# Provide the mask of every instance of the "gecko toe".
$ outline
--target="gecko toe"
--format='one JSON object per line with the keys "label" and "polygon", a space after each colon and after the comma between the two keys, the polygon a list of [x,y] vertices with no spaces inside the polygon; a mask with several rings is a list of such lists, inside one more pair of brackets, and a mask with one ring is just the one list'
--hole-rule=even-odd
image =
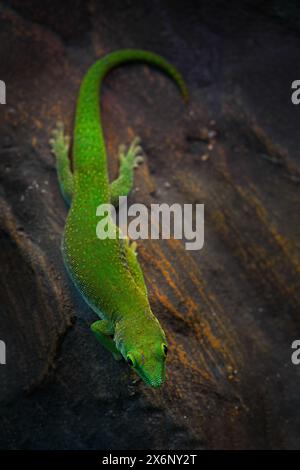
{"label": "gecko toe", "polygon": [[138,136],[136,136],[132,141],[130,146],[129,148],[129,152],[132,152],[135,148],[136,147],[141,143],[141,138]]}

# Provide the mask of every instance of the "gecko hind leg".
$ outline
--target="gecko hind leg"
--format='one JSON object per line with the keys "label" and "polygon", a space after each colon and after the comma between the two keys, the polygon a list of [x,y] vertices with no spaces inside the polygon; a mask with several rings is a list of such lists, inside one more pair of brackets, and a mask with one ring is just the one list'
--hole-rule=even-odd
{"label": "gecko hind leg", "polygon": [[111,352],[113,356],[116,360],[121,360],[122,356],[118,350],[112,338],[110,336],[114,333],[108,321],[106,320],[99,320],[93,323],[92,323],[90,327],[92,331],[95,335],[97,340],[110,352]]}
{"label": "gecko hind leg", "polygon": [[52,137],[49,142],[51,147],[52,151],[56,158],[56,166],[59,183],[62,194],[67,204],[70,205],[72,200],[74,183],[73,182],[73,175],[71,171],[69,157],[69,153],[70,141],[69,136],[64,135],[64,130],[62,122],[58,122],[57,127],[52,133]]}
{"label": "gecko hind leg", "polygon": [[110,184],[111,202],[116,208],[118,205],[120,195],[121,196],[127,196],[132,188],[133,186],[133,181],[134,169],[143,161],[142,152],[142,148],[140,145],[140,137],[135,137],[132,142],[127,151],[124,145],[120,145],[119,150],[119,159],[120,161],[119,176]]}

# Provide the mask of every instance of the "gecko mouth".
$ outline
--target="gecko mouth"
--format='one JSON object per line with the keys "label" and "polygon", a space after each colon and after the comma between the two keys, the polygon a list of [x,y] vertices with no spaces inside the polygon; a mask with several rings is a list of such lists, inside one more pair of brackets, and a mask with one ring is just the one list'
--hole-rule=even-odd
{"label": "gecko mouth", "polygon": [[160,379],[155,381],[151,381],[150,380],[149,385],[151,385],[151,387],[156,388],[158,388],[163,384],[164,380],[162,379]]}
{"label": "gecko mouth", "polygon": [[137,372],[146,384],[154,388],[158,388],[164,383],[165,379],[165,374],[164,370],[159,374],[158,374],[155,376],[150,376],[143,372],[144,371],[138,371],[137,369]]}

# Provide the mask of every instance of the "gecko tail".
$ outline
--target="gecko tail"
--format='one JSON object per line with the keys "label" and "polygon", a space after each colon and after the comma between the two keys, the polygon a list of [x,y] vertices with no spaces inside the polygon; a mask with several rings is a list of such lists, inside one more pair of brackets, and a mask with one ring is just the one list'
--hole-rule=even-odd
{"label": "gecko tail", "polygon": [[103,64],[106,63],[107,71],[116,66],[129,62],[144,63],[154,66],[159,69],[163,71],[171,78],[172,78],[178,87],[185,101],[187,102],[189,98],[188,88],[180,72],[174,66],[161,56],[155,53],[143,50],[135,49],[126,49],[118,51],[109,54],[103,58]]}
{"label": "gecko tail", "polygon": [[[177,85],[186,103],[189,97],[187,86],[180,72],[171,64],[160,55],[147,51],[136,49],[125,49],[113,52],[96,61],[87,72],[81,84],[76,110],[74,137],[74,151],[75,167],[78,170],[88,164],[99,169],[102,164],[104,174],[105,157],[101,163],[99,160],[99,153],[105,156],[105,150],[104,139],[102,134],[101,117],[99,103],[102,82],[104,78],[110,70],[122,64],[129,63],[144,63],[154,66],[167,74]],[[88,152],[89,155],[88,162],[84,156]],[[95,135],[97,138],[90,138]]]}
{"label": "gecko tail", "polygon": [[178,87],[185,101],[187,102],[189,98],[188,88],[180,72],[174,66],[161,56],[155,53],[148,51],[136,49],[125,49],[117,51],[108,54],[94,63],[87,72],[82,84],[82,93],[84,93],[87,82],[96,77],[101,82],[107,73],[112,69],[124,63],[145,63],[154,66],[163,71],[171,78],[172,78]]}

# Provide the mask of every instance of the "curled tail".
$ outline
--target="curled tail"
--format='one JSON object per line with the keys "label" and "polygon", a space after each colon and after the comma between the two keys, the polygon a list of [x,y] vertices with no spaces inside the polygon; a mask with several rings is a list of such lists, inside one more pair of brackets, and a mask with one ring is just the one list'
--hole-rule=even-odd
{"label": "curled tail", "polygon": [[162,70],[174,80],[181,92],[185,101],[188,101],[188,92],[187,87],[181,75],[176,68],[159,55],[147,51],[131,49],[123,49],[109,54],[95,62],[90,68],[86,74],[82,82],[77,103],[74,136],[74,155],[75,171],[79,171],[86,166],[90,166],[103,176],[103,184],[107,183],[106,157],[105,145],[102,130],[99,103],[100,92],[102,81],[109,71],[120,64],[134,62],[146,63],[154,66]]}

